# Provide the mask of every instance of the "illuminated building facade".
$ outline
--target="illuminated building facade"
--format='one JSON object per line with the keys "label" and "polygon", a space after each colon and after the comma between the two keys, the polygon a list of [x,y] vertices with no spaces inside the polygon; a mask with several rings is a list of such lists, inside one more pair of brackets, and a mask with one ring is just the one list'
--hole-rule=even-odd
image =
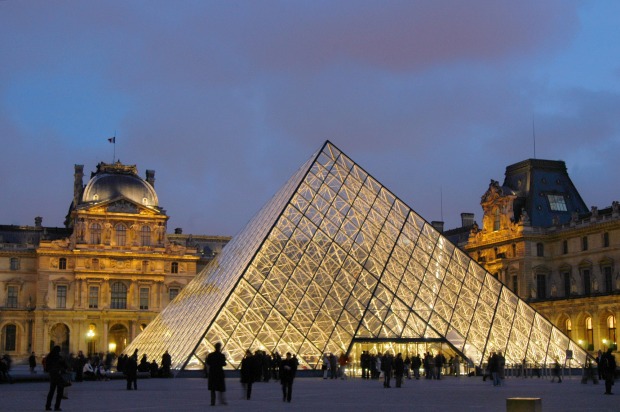
{"label": "illuminated building facade", "polygon": [[617,201],[605,209],[587,208],[569,176],[564,162],[535,159],[530,159],[507,167],[503,184],[493,180],[480,201],[483,211],[482,227],[474,227],[467,241],[460,245],[468,254],[565,333],[584,348],[594,352],[617,346],[616,322],[620,313],[620,272],[618,266],[620,259],[620,205]]}
{"label": "illuminated building facade", "polygon": [[164,351],[169,350],[176,371],[202,368],[205,357],[216,342],[222,342],[231,368],[238,367],[246,349],[296,353],[302,368],[320,368],[321,354],[347,352],[356,359],[364,345],[380,343],[389,348],[398,345],[437,343],[479,366],[494,351],[503,351],[507,362],[520,363],[523,359],[541,363],[565,359],[567,350],[571,350],[578,364],[586,362],[586,352],[473,259],[451,243],[427,222],[331,143],[327,142],[293,176],[224,249],[147,327],[126,349],[127,354],[137,349],[151,358],[159,358]]}
{"label": "illuminated building facade", "polygon": [[[0,350],[18,360],[27,358],[32,350],[40,356],[48,352],[51,346],[57,344],[66,352],[96,353],[110,351],[120,353],[126,346],[196,275],[197,266],[212,258],[228,238],[182,235],[179,230],[172,241],[166,233],[168,216],[159,203],[154,187],[154,171],[147,171],[145,180],[138,176],[136,167],[117,163],[111,164],[100,163],[87,184],[83,185],[83,166],[75,165],[73,200],[65,222],[66,228],[45,228],[38,217],[34,227],[0,226]],[[211,256],[203,256],[204,251],[210,251]]]}

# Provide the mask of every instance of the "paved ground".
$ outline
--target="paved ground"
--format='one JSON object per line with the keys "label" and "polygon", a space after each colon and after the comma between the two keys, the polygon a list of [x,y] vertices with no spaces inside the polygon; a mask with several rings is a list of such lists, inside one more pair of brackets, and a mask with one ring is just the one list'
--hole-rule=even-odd
{"label": "paved ground", "polygon": [[[552,383],[546,378],[506,378],[504,386],[496,387],[478,377],[446,378],[440,381],[419,380],[405,381],[403,388],[384,389],[380,382],[357,379],[339,380],[324,380],[320,378],[297,378],[294,384],[292,404],[282,403],[281,386],[274,382],[254,384],[252,400],[241,400],[241,386],[238,379],[227,379],[227,406],[210,407],[206,379],[197,378],[147,379],[139,380],[139,391],[127,391],[123,380],[75,383],[69,390],[69,400],[63,400],[62,407],[63,411],[84,411],[88,412],[111,411],[117,412],[132,411],[202,411],[209,410],[248,411],[355,411],[392,412],[400,410],[433,411],[505,411],[507,397],[541,397],[544,412],[564,412],[579,411],[616,412],[620,410],[620,387],[616,386],[617,393],[611,396],[603,395],[604,384],[581,384],[579,377],[564,378],[562,384]],[[20,382],[12,385],[0,384],[0,411],[43,411],[49,383],[43,382]]]}

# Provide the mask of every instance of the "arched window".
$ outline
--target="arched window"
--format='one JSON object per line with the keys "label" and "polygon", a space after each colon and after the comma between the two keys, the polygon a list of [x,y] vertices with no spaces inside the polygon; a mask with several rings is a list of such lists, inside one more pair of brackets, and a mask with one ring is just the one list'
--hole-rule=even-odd
{"label": "arched window", "polygon": [[171,265],[171,273],[175,274],[178,273],[179,265],[178,267],[178,262],[172,262]]}
{"label": "arched window", "polygon": [[140,233],[141,239],[141,245],[144,246],[150,246],[151,244],[151,231],[150,227],[145,225],[146,226],[142,226]]}
{"label": "arched window", "polygon": [[616,320],[615,316],[612,315],[607,318],[608,336],[609,339],[611,343],[616,343]]}
{"label": "arched window", "polygon": [[127,233],[127,227],[123,224],[117,224],[115,228],[116,238],[116,245],[119,246],[124,246],[126,245]]}
{"label": "arched window", "polygon": [[12,324],[9,324],[4,327],[3,335],[4,337],[3,347],[5,351],[16,351],[16,338],[17,332],[16,325]]}
{"label": "arched window", "polygon": [[571,338],[572,332],[572,323],[569,317],[565,321],[565,334],[570,338]]}
{"label": "arched window", "polygon": [[127,288],[125,284],[121,282],[116,282],[112,284],[111,295],[111,309],[126,309],[127,305]]}
{"label": "arched window", "polygon": [[500,213],[499,208],[495,208],[493,212],[494,216],[493,217],[493,231],[497,231],[500,230]]}
{"label": "arched window", "polygon": [[588,316],[585,320],[585,323],[586,339],[588,346],[588,350],[593,350],[593,335],[592,318]]}
{"label": "arched window", "polygon": [[93,244],[100,244],[101,242],[101,237],[102,229],[100,224],[96,223],[95,223],[91,225],[90,232],[90,243]]}

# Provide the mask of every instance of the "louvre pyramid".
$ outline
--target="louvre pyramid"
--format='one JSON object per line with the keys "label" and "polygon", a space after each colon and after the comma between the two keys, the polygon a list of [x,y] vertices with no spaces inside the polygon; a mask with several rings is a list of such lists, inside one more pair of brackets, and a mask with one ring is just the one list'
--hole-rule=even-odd
{"label": "louvre pyramid", "polygon": [[527,361],[543,363],[566,359],[566,350],[572,350],[574,359],[581,365],[586,361],[587,353],[458,248],[452,244],[409,207],[328,141],[309,159],[226,247],[216,259],[194,278],[125,350],[128,354],[137,349],[152,359],[159,359],[166,349],[171,354],[174,370],[202,368],[202,361],[216,342],[222,342],[231,367],[238,367],[246,349],[297,353],[301,367],[317,368],[323,353],[348,351],[356,340],[389,340],[442,339],[465,358],[478,365],[493,351],[502,350],[508,363]]}

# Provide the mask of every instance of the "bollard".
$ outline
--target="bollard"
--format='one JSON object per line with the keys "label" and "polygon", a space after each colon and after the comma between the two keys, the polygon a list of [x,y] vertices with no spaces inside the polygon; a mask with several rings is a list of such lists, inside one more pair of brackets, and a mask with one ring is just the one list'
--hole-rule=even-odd
{"label": "bollard", "polygon": [[542,412],[542,402],[541,398],[506,398],[506,412]]}

